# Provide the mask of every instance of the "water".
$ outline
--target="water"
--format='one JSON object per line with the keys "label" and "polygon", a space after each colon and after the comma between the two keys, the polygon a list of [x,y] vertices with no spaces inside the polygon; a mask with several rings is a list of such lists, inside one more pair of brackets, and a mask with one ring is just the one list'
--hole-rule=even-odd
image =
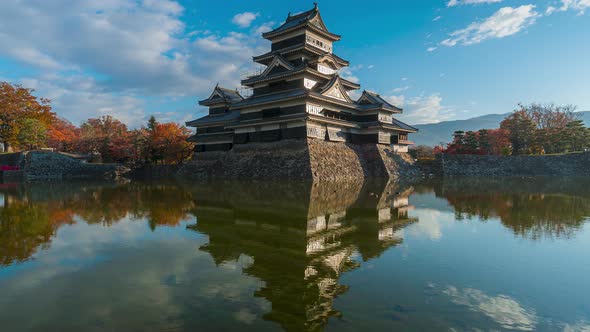
{"label": "water", "polygon": [[40,184],[23,186],[3,185],[0,189],[0,331],[106,331],[281,330],[296,331],[493,330],[589,331],[590,321],[590,179],[451,179],[411,185],[378,182],[334,184],[287,183],[283,184],[220,183],[209,185],[164,183],[98,184]]}

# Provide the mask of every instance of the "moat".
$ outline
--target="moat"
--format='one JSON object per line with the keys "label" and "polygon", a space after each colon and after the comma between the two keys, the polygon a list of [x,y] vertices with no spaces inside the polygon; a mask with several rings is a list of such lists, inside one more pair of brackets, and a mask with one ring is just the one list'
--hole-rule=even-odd
{"label": "moat", "polygon": [[176,331],[217,330],[286,331],[498,330],[585,331],[590,329],[590,180],[586,178],[547,178],[451,178],[411,184],[378,181],[326,183],[292,182],[223,183],[199,184],[166,182],[113,184],[90,183],[2,185],[0,189],[0,331]]}

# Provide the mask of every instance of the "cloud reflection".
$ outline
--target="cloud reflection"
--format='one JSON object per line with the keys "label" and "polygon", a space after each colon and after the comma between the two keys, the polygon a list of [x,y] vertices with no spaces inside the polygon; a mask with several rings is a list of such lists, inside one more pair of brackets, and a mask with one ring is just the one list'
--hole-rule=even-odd
{"label": "cloud reflection", "polygon": [[453,286],[449,286],[442,292],[450,297],[453,303],[468,307],[470,310],[484,314],[495,321],[503,328],[524,331],[530,331],[534,330],[537,324],[537,317],[534,310],[524,308],[521,304],[509,296],[503,295],[491,296],[484,293],[483,291],[471,288],[459,289]]}

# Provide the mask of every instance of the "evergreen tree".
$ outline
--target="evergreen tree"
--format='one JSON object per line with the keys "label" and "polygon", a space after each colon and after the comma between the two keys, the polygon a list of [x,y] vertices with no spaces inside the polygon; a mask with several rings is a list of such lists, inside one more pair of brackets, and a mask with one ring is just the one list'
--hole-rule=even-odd
{"label": "evergreen tree", "polygon": [[465,133],[465,146],[468,152],[472,154],[477,152],[478,146],[478,141],[476,133],[472,131],[469,131]]}
{"label": "evergreen tree", "polygon": [[150,132],[154,132],[154,131],[156,128],[158,123],[153,115],[151,115],[147,123],[147,127]]}
{"label": "evergreen tree", "polygon": [[482,129],[478,131],[478,144],[480,149],[483,154],[490,154],[491,145],[490,144],[489,135],[489,131],[486,129]]}
{"label": "evergreen tree", "polygon": [[567,146],[567,150],[571,152],[582,151],[587,147],[587,129],[584,125],[582,120],[575,120],[568,123],[565,130]]}
{"label": "evergreen tree", "polygon": [[512,153],[515,155],[528,154],[533,151],[535,142],[535,133],[536,125],[528,114],[524,111],[516,111],[506,118],[501,123],[501,129],[507,130],[509,134],[509,140],[512,145]]}

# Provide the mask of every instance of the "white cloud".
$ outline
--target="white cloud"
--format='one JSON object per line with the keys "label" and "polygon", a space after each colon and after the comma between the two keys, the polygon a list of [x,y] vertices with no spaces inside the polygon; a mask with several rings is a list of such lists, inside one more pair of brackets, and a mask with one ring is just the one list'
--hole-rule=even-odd
{"label": "white cloud", "polygon": [[273,21],[269,22],[267,22],[259,26],[254,30],[255,34],[260,35],[263,33],[271,31],[276,23]]}
{"label": "white cloud", "polygon": [[402,87],[395,88],[391,91],[394,93],[399,93],[407,90],[411,87],[409,86],[406,86]]}
{"label": "white cloud", "polygon": [[439,48],[437,47],[429,47],[428,49],[427,47],[427,52],[433,52]]}
{"label": "white cloud", "polygon": [[590,9],[590,0],[561,0],[562,4],[562,6],[558,9],[561,11],[573,10],[578,12],[579,15],[583,15],[585,13],[586,9]]}
{"label": "white cloud", "polygon": [[433,18],[432,22],[433,21],[435,22],[441,19],[443,17],[441,16],[435,16],[437,17]]}
{"label": "white cloud", "polygon": [[513,35],[521,31],[530,25],[534,24],[539,15],[535,10],[535,5],[524,5],[516,8],[510,7],[504,7],[500,9],[490,17],[482,21],[470,24],[467,28],[456,31],[450,34],[450,38],[444,40],[440,43],[445,46],[452,47],[458,44],[465,45],[469,45],[476,44],[488,39],[495,39],[502,38]]}
{"label": "white cloud", "polygon": [[556,10],[557,12],[558,8],[552,6],[548,6],[545,12],[545,14],[549,16],[550,15],[552,15]]}
{"label": "white cloud", "polygon": [[147,116],[144,110],[144,101],[136,96],[130,95],[120,95],[110,93],[96,84],[96,82],[92,77],[78,76],[71,76],[67,77],[61,76],[48,75],[38,78],[25,78],[19,81],[25,86],[34,88],[37,94],[44,96],[52,100],[52,104],[53,108],[59,110],[59,115],[64,117],[76,124],[79,124],[88,118],[109,115],[113,116],[132,127],[136,127],[142,125],[147,120]]}
{"label": "white cloud", "polygon": [[469,5],[486,4],[499,3],[503,1],[504,0],[449,0],[447,4],[447,7],[452,7],[464,5]]}
{"label": "white cloud", "polygon": [[359,83],[360,79],[352,73],[354,72],[352,71],[356,71],[362,68],[362,64],[357,66],[349,67],[342,68],[339,72],[340,76],[345,79],[355,83]]}
{"label": "white cloud", "polygon": [[259,15],[258,13],[246,12],[242,13],[240,13],[235,15],[232,20],[232,22],[240,27],[245,28],[249,27],[252,23]]}
{"label": "white cloud", "polygon": [[399,116],[400,120],[410,124],[434,123],[451,119],[456,115],[453,109],[442,105],[443,98],[438,94],[432,94],[427,96],[424,95],[412,97],[408,97],[404,95],[394,95],[386,97],[387,100],[394,105],[403,108],[404,112]]}
{"label": "white cloud", "polygon": [[[53,96],[54,110],[74,121],[78,121],[77,115],[99,107],[93,107],[84,100],[99,100],[104,112],[109,111],[107,104],[123,102],[120,112],[129,111],[128,115],[120,115],[133,123],[142,104],[137,96],[158,97],[207,95],[216,81],[231,88],[239,87],[239,73],[251,63],[251,56],[267,50],[261,48],[263,42],[259,35],[230,32],[216,35],[206,31],[186,31],[181,18],[183,7],[173,0],[96,0],[80,1],[58,0],[47,1],[27,0],[2,0],[0,6],[0,55],[18,62],[40,72],[39,76],[31,78],[38,80],[41,87],[38,92]],[[92,88],[76,87],[66,84],[66,77],[73,74],[72,80],[92,82]],[[78,112],[73,111],[74,105],[66,102],[83,102]],[[82,94],[75,101],[77,91]]]}

